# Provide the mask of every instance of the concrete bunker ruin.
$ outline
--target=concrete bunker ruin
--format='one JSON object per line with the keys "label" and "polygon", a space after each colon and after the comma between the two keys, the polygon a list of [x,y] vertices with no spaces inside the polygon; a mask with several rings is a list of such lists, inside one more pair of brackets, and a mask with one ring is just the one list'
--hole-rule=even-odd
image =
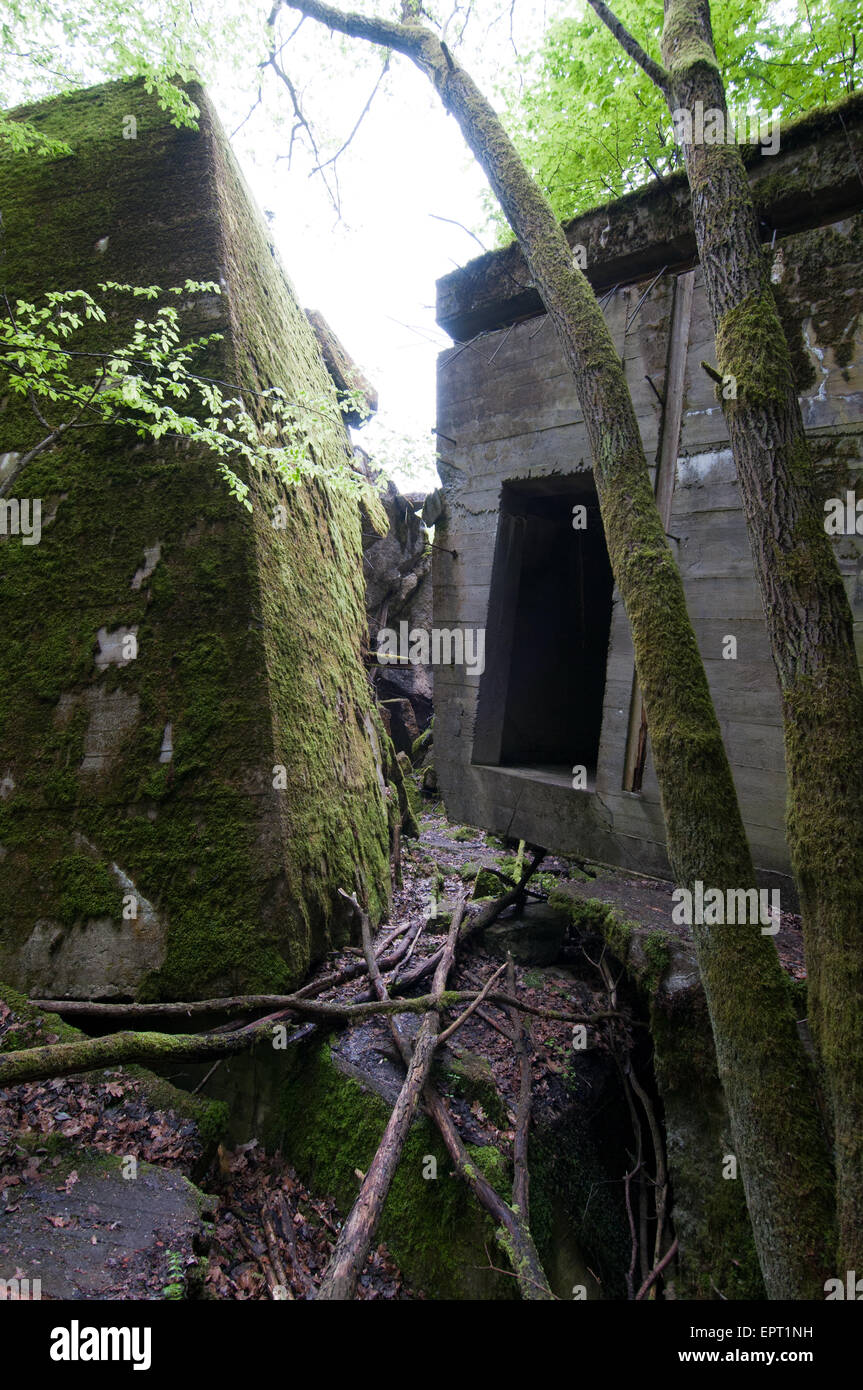
{"label": "concrete bunker ruin", "polygon": [[[638,872],[669,876],[664,827],[627,619],[609,577],[584,425],[570,372],[516,244],[477,259],[438,282],[437,320],[455,342],[439,356],[437,429],[443,504],[433,552],[435,626],[486,629],[486,669],[480,674],[452,665],[435,668],[436,771],[450,816],[564,854],[581,854]],[[726,743],[754,858],[762,880],[792,891],[784,831],[785,779],[780,702],[722,408],[715,383],[700,364],[715,362],[713,335],[691,222],[688,187],[682,174],[576,218],[564,228],[596,291],[625,366],[665,528],[681,569],[688,603]],[[825,504],[856,488],[863,449],[863,223],[859,149],[863,146],[863,103],[858,97],[783,130],[779,153],[745,152]],[[860,635],[863,631],[863,538],[850,528],[833,539]]]}
{"label": "concrete bunker ruin", "polygon": [[486,669],[481,676],[474,746],[474,761],[517,768],[542,780],[571,785],[573,761],[585,768],[588,780],[596,779],[607,656],[611,622],[613,581],[591,474],[576,474],[566,478],[539,478],[503,483],[490,591],[489,628],[494,636]]}
{"label": "concrete bunker ruin", "polygon": [[[40,543],[15,534],[0,534],[0,978],[32,994],[70,997],[179,999],[291,987],[349,928],[338,889],[357,893],[377,921],[389,903],[386,742],[361,658],[366,634],[360,514],[356,497],[318,476],[290,486],[275,472],[250,470],[251,513],[231,497],[206,448],[180,440],[145,440],[117,428],[79,433],[32,459],[12,481],[9,498],[43,499]],[[315,432],[315,457],[323,466],[350,468],[352,456],[332,380],[315,335],[327,329],[302,311],[205,93],[191,89],[201,112],[197,130],[176,129],[140,81],[106,85],[22,109],[21,114],[72,148],[65,158],[11,155],[0,161],[6,292],[34,301],[51,289],[93,291],[104,280],[137,286],[216,282],[223,292],[194,295],[180,306],[188,336],[221,333],[199,370],[255,399],[275,385],[290,399],[332,403]],[[24,399],[9,392],[0,403],[0,482],[43,430]],[[121,639],[135,637],[131,657]]]}

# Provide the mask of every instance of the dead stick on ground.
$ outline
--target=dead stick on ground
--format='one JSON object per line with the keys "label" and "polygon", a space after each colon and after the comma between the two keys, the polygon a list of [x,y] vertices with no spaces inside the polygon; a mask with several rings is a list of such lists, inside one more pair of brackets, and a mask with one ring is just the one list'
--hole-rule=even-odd
{"label": "dead stick on ground", "polygon": [[412,939],[406,953],[393,971],[392,978],[390,984],[390,989],[394,990],[402,969],[406,969],[410,961],[419,942],[426,924],[425,921],[421,921],[418,929]]}
{"label": "dead stick on ground", "polygon": [[192,1090],[191,1094],[194,1095],[198,1094],[221,1064],[223,1059],[219,1058]]}
{"label": "dead stick on ground", "polygon": [[642,1300],[654,1282],[663,1271],[677,1252],[678,1246],[678,1239],[676,1235],[667,1252],[651,1272],[640,1288],[636,1296],[636,1301]]}
{"label": "dead stick on ground", "polygon": [[485,1009],[481,1007],[477,1011],[478,1017],[499,1033],[511,1043],[514,1041],[510,1030],[501,1023],[490,1013]]}
{"label": "dead stick on ground", "polygon": [[289,1254],[293,1278],[301,1287],[304,1295],[308,1294],[312,1282],[303,1269],[298,1254],[292,1214],[284,1193],[280,1192],[273,1199],[274,1212],[284,1244]]}
{"label": "dead stick on ground", "polygon": [[[266,1210],[261,1210],[261,1224],[265,1236],[271,1264],[276,1278],[277,1284],[284,1292],[283,1297],[289,1300],[293,1299],[288,1276],[282,1260],[281,1251],[272,1220]],[[275,1291],[271,1291],[275,1298]]]}
{"label": "dead stick on ground", "polygon": [[[552,1300],[553,1296],[527,1224],[503,1199],[471,1160],[446,1104],[433,1083],[428,1082],[424,1091],[425,1104],[437,1126],[456,1169],[468,1185],[479,1203],[484,1206],[498,1224],[497,1239],[513,1266],[522,1296],[525,1300]],[[411,1062],[411,1047],[400,1028],[397,1017],[390,1016],[390,1027],[406,1067]],[[368,945],[366,952],[373,987],[381,1003],[387,1000],[387,991],[379,971],[372,962]]]}
{"label": "dead stick on ground", "polygon": [[[509,1011],[519,1064],[519,1086],[514,1143],[513,1203],[520,1213],[526,1225],[529,1224],[529,1193],[528,1136],[532,1103],[532,1084],[530,1048],[527,1034],[520,1013],[512,1007]],[[509,993],[515,996],[516,989],[515,970],[512,957],[508,954],[507,969],[507,982]]]}
{"label": "dead stick on ground", "polygon": [[263,1252],[256,1252],[243,1226],[237,1221],[237,1228],[236,1233],[241,1245],[254,1264],[258,1265],[264,1278],[271,1297],[276,1298],[275,1291],[278,1284],[271,1262],[267,1254]]}
{"label": "dead stick on ground", "polygon": [[505,964],[499,967],[484,985],[481,991],[462,1014],[442,1032],[438,1036],[438,1045],[442,1045],[463,1025],[477,1008],[483,1000],[487,998],[492,986],[500,975],[506,968]]}
{"label": "dead stick on ground", "polygon": [[[125,1031],[77,1041],[0,1053],[0,1087],[50,1079],[124,1064],[199,1059],[231,1055],[272,1039],[273,1024],[294,1014],[323,1023],[358,1021],[379,1014],[438,1013],[441,1001],[430,994],[413,998],[376,1000],[349,1005],[323,1004],[290,996],[257,997],[256,1007],[278,1000],[283,1006],[273,1014],[227,1034],[167,1034],[148,1031]],[[489,992],[487,1002],[513,1006],[523,1012],[548,1020],[590,1025],[606,1018],[621,1017],[613,1011],[592,1015],[570,1014],[564,1011],[536,1008],[502,993]],[[444,996],[445,1007],[471,1003],[478,997],[474,991],[447,991]],[[299,1041],[307,1032],[302,1028],[287,1041]],[[136,1010],[150,1006],[129,1006]]]}
{"label": "dead stick on ground", "polygon": [[[318,1293],[318,1300],[346,1300],[352,1298],[364,1264],[432,1062],[440,1020],[438,1011],[434,1010],[425,1015],[419,1029],[405,1080],[380,1144],[366,1174],[359,1194],[341,1231]],[[454,914],[443,955],[435,973],[432,993],[435,1000],[440,1001],[454,960],[456,941],[464,907],[462,899]],[[372,952],[368,917],[362,913],[363,937],[370,974],[380,980],[379,968]]]}

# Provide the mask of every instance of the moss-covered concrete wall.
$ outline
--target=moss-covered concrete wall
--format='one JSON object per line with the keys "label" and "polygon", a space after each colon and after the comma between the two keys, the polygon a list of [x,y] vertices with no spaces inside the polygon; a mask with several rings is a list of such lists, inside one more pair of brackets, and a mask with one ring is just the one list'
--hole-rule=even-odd
{"label": "moss-covered concrete wall", "polygon": [[[412,1286],[432,1298],[482,1300],[515,1298],[515,1281],[499,1269],[506,1262],[497,1247],[492,1222],[454,1171],[440,1137],[427,1116],[414,1120],[385,1205],[378,1233]],[[315,1039],[285,1054],[289,1070],[265,1137],[314,1189],[332,1196],[346,1216],[359,1190],[359,1174],[367,1172],[389,1119],[390,1104],[345,1070],[329,1042]],[[507,1200],[511,1179],[504,1159],[495,1147],[468,1146],[470,1157]]]}
{"label": "moss-covered concrete wall", "polygon": [[567,908],[578,931],[597,931],[615,962],[613,974],[649,1026],[659,1115],[663,1128],[671,1197],[670,1213],[680,1246],[668,1278],[677,1299],[759,1300],[766,1298],[742,1185],[738,1175],[728,1111],[718,1073],[710,1021],[693,946],[685,928],[665,930],[629,919],[618,904],[598,898],[570,898],[563,892],[554,901]]}
{"label": "moss-covered concrete wall", "polygon": [[[128,432],[98,430],[41,454],[15,479],[11,496],[42,499],[42,542],[0,535],[0,976],[39,994],[188,998],[241,989],[281,989],[295,982],[343,929],[336,889],[359,890],[377,919],[388,894],[387,821],[380,764],[380,732],[359,654],[365,627],[358,506],[345,492],[315,481],[286,488],[276,477],[252,476],[252,514],[230,497],[210,455],[185,443],[140,441]],[[5,287],[11,301],[56,289],[93,289],[102,280],[168,287],[189,279],[220,282],[222,291],[180,307],[188,333],[222,332],[198,370],[253,391],[274,385],[316,401],[335,397],[312,331],[286,279],[207,99],[193,91],[202,111],[197,131],[174,129],[139,83],[117,83],[31,107],[26,116],[70,145],[74,154],[55,160],[10,157],[0,163]],[[27,407],[0,385],[0,459],[32,446],[45,432]],[[347,437],[338,420],[316,437],[317,462],[336,465],[346,459]],[[136,629],[138,657],[123,664],[95,662],[114,634]],[[287,509],[285,530],[271,524],[278,503]],[[286,768],[286,788],[274,788],[275,766]],[[129,115],[137,119],[136,139],[123,138]]]}
{"label": "moss-covered concrete wall", "polygon": [[[507,755],[488,733],[514,686],[536,721],[551,723],[567,681],[591,689],[598,657],[586,657],[573,629],[563,627],[545,644],[558,666],[527,660],[515,624],[539,631],[538,582],[502,505],[502,489],[535,498],[583,494],[590,481],[591,456],[583,412],[553,326],[541,317],[535,289],[527,291],[516,245],[481,257],[438,283],[438,321],[461,341],[486,330],[471,350],[444,349],[438,365],[438,467],[443,483],[443,512],[437,521],[433,571],[435,626],[487,630],[483,674],[453,665],[435,671],[435,770],[450,817],[569,854],[668,878],[665,824],[648,731],[643,776],[635,781],[642,713],[630,626],[617,592],[612,605],[601,719],[593,721],[597,764],[585,767],[586,785],[573,785],[570,769],[586,761],[577,717],[551,757]],[[786,909],[797,901],[785,831],[787,793],[782,710],[733,455],[715,381],[702,367],[717,360],[708,296],[695,251],[686,178],[682,175],[665,187],[650,186],[566,224],[571,244],[585,247],[588,275],[603,304],[608,328],[621,357],[647,459],[658,464],[670,537],[725,745],[759,881],[780,891]],[[863,325],[863,188],[855,152],[863,132],[863,98],[857,96],[785,129],[775,158],[747,146],[747,157],[771,278],[790,349],[822,502],[863,494]],[[863,536],[849,533],[831,538],[855,622],[858,657],[863,668]],[[602,570],[587,565],[584,586],[588,611],[601,618]],[[566,587],[563,568],[543,581]]]}

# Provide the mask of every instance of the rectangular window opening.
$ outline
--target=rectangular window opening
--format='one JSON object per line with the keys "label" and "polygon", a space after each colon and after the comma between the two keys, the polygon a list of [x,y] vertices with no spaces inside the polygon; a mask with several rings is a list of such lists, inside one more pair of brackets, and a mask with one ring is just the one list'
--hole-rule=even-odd
{"label": "rectangular window opening", "polygon": [[489,606],[486,669],[481,679],[473,756],[474,763],[506,767],[545,781],[578,786],[574,770],[584,767],[588,789],[594,785],[599,750],[612,606],[613,580],[592,474],[585,473],[507,483],[503,485]]}

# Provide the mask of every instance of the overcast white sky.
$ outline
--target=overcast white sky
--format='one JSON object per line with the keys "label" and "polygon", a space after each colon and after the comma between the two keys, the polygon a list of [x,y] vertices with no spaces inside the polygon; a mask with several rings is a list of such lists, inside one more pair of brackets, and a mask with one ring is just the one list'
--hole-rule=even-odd
{"label": "overcast white sky", "polygon": [[[420,484],[436,484],[429,465],[435,406],[435,362],[438,349],[450,341],[434,324],[435,280],[481,251],[464,230],[432,219],[431,212],[475,226],[481,219],[482,176],[468,158],[458,130],[433,103],[420,74],[404,70],[395,76],[393,96],[382,98],[366,119],[350,157],[341,163],[343,221],[337,222],[319,178],[264,158],[256,165],[244,159],[244,169],[261,206],[275,214],[270,227],[304,306],[320,310],[379,392],[381,424],[395,435],[420,436],[428,447]],[[421,460],[407,457],[400,465],[398,482],[405,483]],[[388,472],[395,470],[399,452],[397,437],[388,448]],[[375,426],[368,425],[356,436],[361,444],[375,436]]]}
{"label": "overcast white sky", "polygon": [[[258,202],[272,217],[273,236],[304,306],[319,309],[380,393],[379,415],[355,436],[363,447],[379,449],[387,470],[403,488],[434,487],[435,357],[451,341],[435,326],[435,279],[482,252],[466,230],[434,218],[451,218],[471,229],[482,228],[484,177],[466,147],[454,120],[446,115],[425,77],[407,60],[396,56],[383,87],[346,154],[339,161],[342,219],[338,221],[319,174],[309,178],[310,161],[301,153],[290,170],[281,155],[288,149],[289,127],[273,133],[272,106],[253,115],[233,143]],[[333,138],[335,147],[349,135],[380,71],[381,55],[368,45],[346,45],[307,21],[299,40],[285,51],[285,66],[293,80],[305,83],[311,122]],[[229,132],[247,112],[249,104],[238,114],[234,96],[211,88]],[[508,29],[487,43],[479,67],[494,48],[499,66],[514,59]],[[535,16],[534,36],[539,34],[543,8],[530,0],[516,0],[521,23]],[[572,7],[553,3],[555,11]]]}
{"label": "overcast white sky", "polygon": [[[262,103],[249,115],[267,42],[262,25],[270,0],[190,0],[192,61],[201,71],[229,134],[242,124],[233,145],[259,204],[270,216],[272,234],[304,306],[320,310],[379,392],[380,412],[357,436],[404,488],[435,487],[433,427],[437,354],[449,341],[435,325],[435,280],[481,252],[468,232],[440,217],[478,231],[483,229],[485,181],[452,119],[446,116],[427,79],[406,59],[396,55],[376,100],[339,164],[342,219],[337,218],[320,175],[309,176],[315,161],[298,141],[292,166],[286,160],[293,120],[285,89],[269,69]],[[381,71],[382,51],[367,43],[344,40],[308,19],[281,52],[282,65],[301,94],[305,111],[326,156],[338,148],[352,131]],[[491,99],[521,80],[517,58],[536,48],[552,19],[585,9],[585,0],[444,0],[447,40]],[[80,47],[85,81],[103,78],[97,11],[85,7],[90,45]],[[157,46],[168,29],[160,0],[143,0],[127,40],[134,40],[136,22],[157,36],[140,42]],[[64,13],[80,14],[76,0],[60,0],[43,13],[44,42],[62,49]],[[287,9],[278,18],[278,43],[292,35],[298,16]],[[394,12],[390,0],[353,0],[353,5],[384,14]],[[18,99],[15,74],[3,74],[4,105]],[[38,71],[20,54],[28,82]],[[464,43],[458,46],[458,26],[469,16]],[[776,0],[779,11],[790,12],[796,0]],[[129,61],[114,53],[112,62],[125,72]]]}
{"label": "overcast white sky", "polygon": [[[484,177],[468,152],[455,122],[446,115],[427,81],[407,59],[394,56],[391,73],[347,152],[340,161],[342,222],[337,220],[319,176],[308,177],[312,163],[300,154],[291,170],[280,156],[287,150],[290,126],[273,131],[274,103],[265,101],[235,139],[236,150],[260,205],[271,213],[275,239],[304,306],[319,309],[380,393],[379,415],[356,436],[368,449],[379,449],[382,463],[403,487],[436,486],[431,429],[435,413],[435,364],[438,351],[449,342],[434,323],[435,279],[480,253],[480,246],[461,228],[433,219],[433,214],[482,230]],[[332,151],[349,135],[381,69],[381,52],[367,44],[343,40],[308,19],[284,53],[284,66],[307,99],[306,111],[320,136],[330,137]],[[489,95],[519,79],[515,56],[537,47],[547,23],[561,15],[584,10],[584,0],[515,0],[511,8],[497,0],[473,0],[471,21],[459,56]],[[249,101],[238,108],[235,80],[210,85],[229,131],[248,113]],[[783,17],[793,10],[794,0],[776,0]],[[284,14],[282,35],[287,36],[293,24]],[[385,0],[371,8],[388,13]],[[464,13],[456,0],[451,14]],[[659,54],[658,34],[651,48]]]}

